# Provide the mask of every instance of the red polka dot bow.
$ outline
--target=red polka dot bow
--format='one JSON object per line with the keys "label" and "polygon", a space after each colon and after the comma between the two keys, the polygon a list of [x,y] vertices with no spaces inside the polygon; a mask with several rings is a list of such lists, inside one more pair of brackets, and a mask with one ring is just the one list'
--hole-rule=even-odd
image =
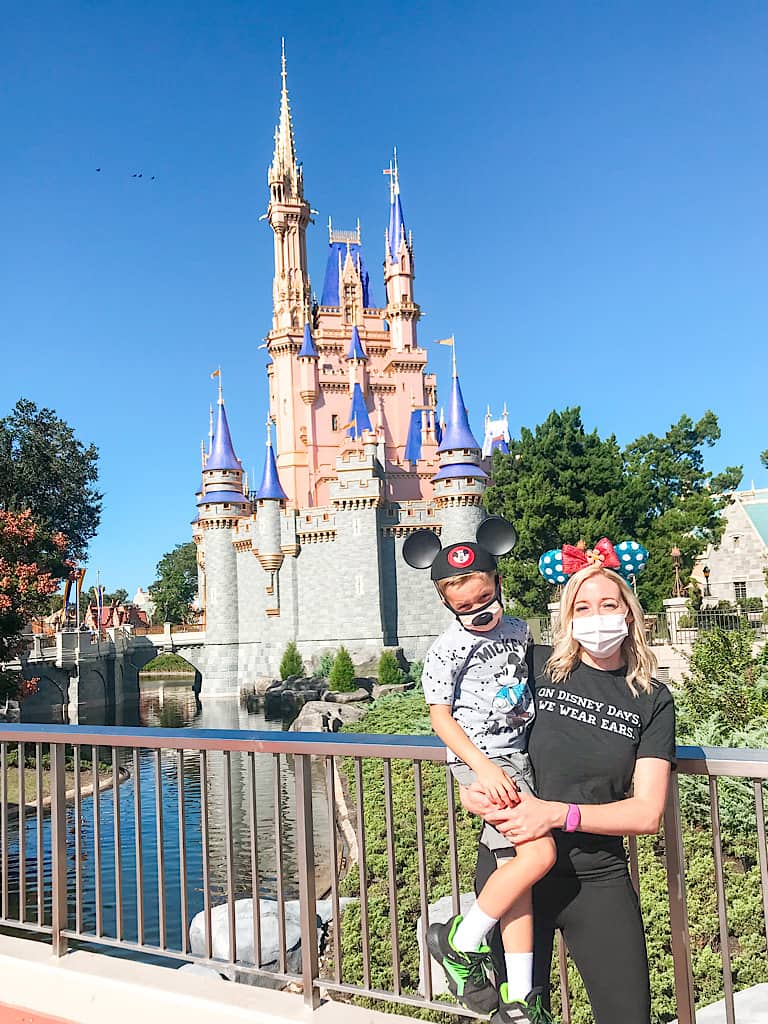
{"label": "red polka dot bow", "polygon": [[569,576],[593,564],[602,566],[606,568],[615,569],[620,566],[620,562],[610,541],[604,537],[597,542],[593,549],[587,549],[581,541],[579,547],[563,543],[562,550],[562,571]]}

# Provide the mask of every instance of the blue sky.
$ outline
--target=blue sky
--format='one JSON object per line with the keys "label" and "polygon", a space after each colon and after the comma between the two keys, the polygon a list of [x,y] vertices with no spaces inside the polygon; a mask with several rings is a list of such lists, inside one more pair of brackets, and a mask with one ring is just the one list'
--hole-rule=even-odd
{"label": "blue sky", "polygon": [[[244,466],[260,473],[266,408],[264,352],[256,350],[271,323],[272,240],[262,215],[278,103],[280,36],[286,37],[292,110],[308,198],[320,214],[308,238],[313,286],[321,289],[329,213],[337,227],[352,227],[359,215],[369,264],[378,269],[387,214],[386,167],[393,143],[398,146],[406,223],[414,232],[421,341],[456,333],[461,380],[476,434],[487,403],[497,412],[506,400],[513,430],[541,422],[551,410],[580,403],[586,425],[626,442],[645,432],[661,433],[682,413],[717,412],[724,438],[707,456],[709,468],[744,463],[746,485],[768,486],[758,453],[768,445],[766,390],[768,167],[768,8],[763,2],[521,3],[374,4],[79,0],[4,4],[0,50],[3,156],[0,166],[1,415],[22,395],[53,408],[99,449],[104,512],[88,565],[91,584],[97,567],[107,587],[148,585],[161,554],[189,538],[209,402],[216,397],[209,373],[221,363],[232,434]],[[431,360],[445,395],[450,350],[434,346]],[[380,302],[384,286],[374,272],[375,295]]]}

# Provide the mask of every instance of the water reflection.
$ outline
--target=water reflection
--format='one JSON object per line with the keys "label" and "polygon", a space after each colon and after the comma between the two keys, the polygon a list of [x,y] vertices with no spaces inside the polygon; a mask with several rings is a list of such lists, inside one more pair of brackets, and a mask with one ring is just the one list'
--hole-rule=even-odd
{"label": "water reflection", "polygon": [[[230,891],[236,897],[276,895],[280,851],[282,856],[284,894],[288,898],[298,895],[295,842],[295,791],[293,758],[273,755],[165,750],[140,750],[137,776],[131,752],[120,753],[120,762],[131,774],[119,787],[82,800],[78,817],[74,803],[67,808],[68,859],[70,928],[79,925],[83,932],[140,941],[152,944],[160,944],[164,930],[169,948],[183,949],[183,936],[192,917],[203,908],[206,875],[212,905],[222,902]],[[269,722],[235,700],[199,700],[189,679],[166,680],[141,684],[136,717],[140,726],[187,729],[222,729],[281,730],[281,723]],[[315,765],[313,777],[316,865],[328,864],[328,821],[322,764]],[[33,816],[25,822],[26,900],[28,919],[37,919],[37,820]],[[43,824],[45,918],[50,915],[50,820],[46,817]],[[19,827],[8,832],[11,891],[18,893]],[[253,787],[256,828],[251,828],[250,807]],[[207,862],[202,838],[207,831]],[[102,748],[101,759],[112,757]]]}

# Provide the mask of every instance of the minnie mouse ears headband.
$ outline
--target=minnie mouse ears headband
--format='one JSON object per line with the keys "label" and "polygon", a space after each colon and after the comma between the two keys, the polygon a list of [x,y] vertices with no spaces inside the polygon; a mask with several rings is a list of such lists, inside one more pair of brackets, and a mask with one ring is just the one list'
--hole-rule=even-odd
{"label": "minnie mouse ears headband", "polygon": [[423,529],[410,534],[403,545],[403,557],[411,567],[421,569],[431,568],[431,579],[435,581],[472,572],[495,572],[497,568],[497,557],[509,553],[516,544],[517,536],[514,528],[507,520],[493,515],[481,523],[476,532],[476,542],[462,542],[442,547],[439,537],[434,531]]}
{"label": "minnie mouse ears headband", "polygon": [[591,565],[599,565],[613,570],[626,579],[636,576],[644,569],[649,557],[647,549],[635,541],[625,540],[614,547],[607,538],[601,538],[592,549],[587,549],[583,541],[576,546],[564,544],[561,549],[552,549],[546,552],[540,557],[538,565],[540,574],[551,584],[565,584],[570,576]]}

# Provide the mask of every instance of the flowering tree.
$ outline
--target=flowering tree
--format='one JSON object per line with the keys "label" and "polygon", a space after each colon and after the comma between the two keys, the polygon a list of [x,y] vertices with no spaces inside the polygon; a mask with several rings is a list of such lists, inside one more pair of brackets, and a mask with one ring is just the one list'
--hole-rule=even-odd
{"label": "flowering tree", "polygon": [[[49,597],[72,568],[72,563],[66,561],[67,537],[59,531],[48,532],[35,521],[30,510],[10,511],[0,509],[0,697],[17,696],[21,682],[18,673],[2,668],[3,664],[13,660],[24,650],[25,642],[23,636],[24,627],[29,620],[47,611]],[[30,687],[25,683],[24,692]]]}

